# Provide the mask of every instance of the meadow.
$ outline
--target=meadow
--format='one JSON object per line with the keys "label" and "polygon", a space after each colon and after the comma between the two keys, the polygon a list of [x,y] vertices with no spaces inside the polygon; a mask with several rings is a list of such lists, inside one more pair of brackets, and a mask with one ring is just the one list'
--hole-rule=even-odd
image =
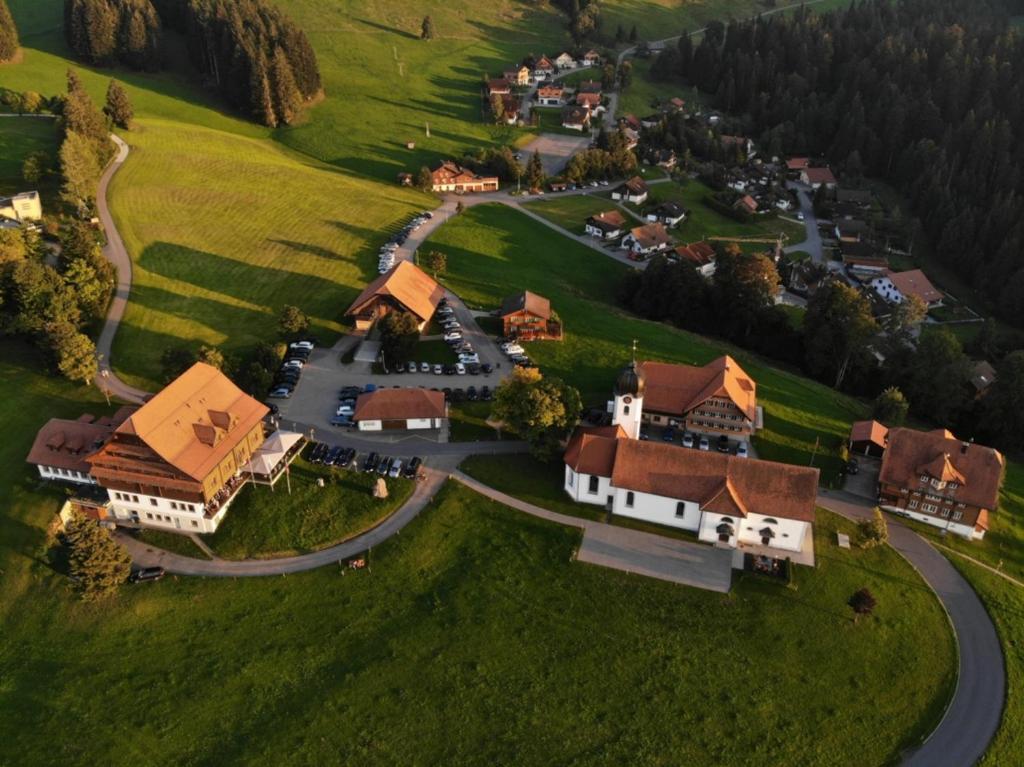
{"label": "meadow", "polygon": [[2,117],[0,121],[0,196],[38,188],[44,196],[44,202],[56,185],[53,177],[49,177],[36,184],[29,184],[23,180],[22,165],[24,158],[35,152],[44,152],[55,162],[58,148],[54,124],[51,119],[24,117]]}

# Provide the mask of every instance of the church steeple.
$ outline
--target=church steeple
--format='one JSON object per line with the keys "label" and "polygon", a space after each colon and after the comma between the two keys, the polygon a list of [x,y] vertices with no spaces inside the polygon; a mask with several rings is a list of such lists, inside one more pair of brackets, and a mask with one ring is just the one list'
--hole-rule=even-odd
{"label": "church steeple", "polygon": [[631,439],[639,439],[642,411],[642,402],[645,383],[642,371],[637,368],[636,357],[636,340],[633,344],[631,361],[624,367],[617,377],[613,389],[614,396],[613,409],[613,423],[622,427]]}

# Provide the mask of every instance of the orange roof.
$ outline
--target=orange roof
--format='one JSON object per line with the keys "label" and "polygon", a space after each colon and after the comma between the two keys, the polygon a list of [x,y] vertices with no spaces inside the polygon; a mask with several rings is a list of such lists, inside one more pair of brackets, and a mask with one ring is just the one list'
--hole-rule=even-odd
{"label": "orange roof", "polygon": [[371,301],[387,297],[392,299],[422,320],[427,320],[433,315],[444,293],[444,289],[432,278],[409,261],[401,261],[393,269],[371,282],[345,312],[347,316],[359,314]]}
{"label": "orange roof", "polygon": [[959,442],[946,429],[923,432],[906,428],[894,428],[889,431],[888,445],[883,459],[879,478],[882,483],[906,488],[919,487],[921,475],[947,482],[954,481],[962,485],[953,492],[954,499],[980,508],[992,510],[996,509],[1005,461],[1001,453],[989,447]]}
{"label": "orange roof", "polygon": [[576,98],[577,104],[593,108],[600,105],[601,101],[601,94],[597,93],[577,93]]}
{"label": "orange roof", "polygon": [[814,185],[819,184],[832,185],[836,184],[836,180],[830,169],[826,167],[804,167],[802,170],[802,175],[806,176],[807,183]]}
{"label": "orange roof", "polygon": [[809,158],[805,157],[794,157],[787,160],[787,168],[791,170],[801,170],[809,166]]}
{"label": "orange roof", "polygon": [[650,223],[633,228],[630,233],[640,247],[647,248],[670,244],[671,238],[664,225],[660,223]]}
{"label": "orange roof", "polygon": [[447,415],[444,392],[415,388],[383,389],[360,395],[357,399],[353,417],[355,421],[423,419],[443,418]]}
{"label": "orange roof", "polygon": [[701,242],[691,243],[687,245],[681,245],[675,248],[675,253],[680,257],[690,261],[699,266],[704,266],[711,263],[715,260],[715,250],[709,243],[702,241]]}
{"label": "orange roof", "polygon": [[756,384],[730,356],[723,356],[702,367],[645,361],[640,366],[645,379],[644,408],[655,412],[681,414],[689,412],[708,399],[714,396],[724,396],[731,400],[741,412],[752,421],[756,419]]}
{"label": "orange roof", "polygon": [[500,310],[500,316],[504,317],[518,312],[523,311],[546,320],[551,318],[550,300],[530,291],[523,291],[522,293],[516,294],[505,299]]}
{"label": "orange roof", "polygon": [[[249,433],[269,411],[268,407],[243,392],[216,368],[198,361],[126,419],[116,430],[114,435],[133,435],[168,465],[196,480],[203,480]],[[110,443],[89,459],[91,463],[103,463],[104,454]]]}
{"label": "orange roof", "polygon": [[899,272],[892,272],[887,275],[894,286],[903,296],[916,295],[927,304],[942,300],[943,295],[928,279],[921,269],[915,269]]}
{"label": "orange roof", "polygon": [[596,223],[609,225],[616,228],[621,228],[626,222],[625,218],[618,210],[610,210],[601,212],[590,217],[590,220]]}
{"label": "orange roof", "polygon": [[617,446],[627,435],[620,425],[604,427],[578,427],[569,441],[564,457],[565,463],[578,473],[610,477],[614,467]]}
{"label": "orange roof", "polygon": [[543,86],[538,89],[538,96],[543,97],[561,97],[564,91],[564,87],[560,84],[555,83],[549,84]]}
{"label": "orange roof", "polygon": [[882,424],[873,420],[866,420],[862,421],[858,421],[852,424],[850,438],[851,442],[871,442],[881,447],[885,448],[888,433],[888,429]]}
{"label": "orange roof", "polygon": [[38,432],[26,460],[30,464],[54,467],[89,474],[92,466],[85,459],[97,451],[135,408],[126,406],[119,409],[114,416],[97,419],[90,415],[84,415],[75,420],[52,418]]}

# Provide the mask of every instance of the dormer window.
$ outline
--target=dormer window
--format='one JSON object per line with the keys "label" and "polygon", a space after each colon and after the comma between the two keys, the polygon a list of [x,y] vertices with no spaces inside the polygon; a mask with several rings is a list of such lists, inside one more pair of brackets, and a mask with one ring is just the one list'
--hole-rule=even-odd
{"label": "dormer window", "polygon": [[947,483],[947,489],[951,490],[956,490],[959,486],[958,482],[952,481]]}

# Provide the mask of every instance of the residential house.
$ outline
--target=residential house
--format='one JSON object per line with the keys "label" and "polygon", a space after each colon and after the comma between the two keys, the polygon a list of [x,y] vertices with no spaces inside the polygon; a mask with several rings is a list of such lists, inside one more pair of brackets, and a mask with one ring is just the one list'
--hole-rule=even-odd
{"label": "residential house", "polygon": [[561,325],[554,316],[548,299],[528,290],[505,298],[498,314],[502,321],[504,336],[525,341],[561,338]]}
{"label": "residential house", "polygon": [[621,247],[629,251],[629,258],[636,260],[641,260],[659,252],[669,249],[672,244],[671,238],[663,223],[650,223],[633,228],[622,240]]}
{"label": "residential house", "polygon": [[453,192],[457,193],[498,191],[499,183],[498,178],[490,176],[484,177],[480,176],[450,160],[442,161],[436,168],[431,170],[432,192]]}
{"label": "residential house", "polygon": [[756,384],[731,356],[723,356],[702,367],[646,361],[638,367],[645,377],[647,389],[644,420],[654,424],[679,426],[698,433],[748,438],[757,430],[760,417],[756,397]]}
{"label": "residential house", "polygon": [[643,204],[647,199],[649,192],[649,188],[646,182],[639,176],[634,176],[613,190],[610,197],[614,200],[629,202],[639,205]]}
{"label": "residential house", "polygon": [[86,459],[102,447],[135,408],[127,406],[118,410],[113,417],[96,418],[89,414],[84,414],[76,420],[52,418],[38,431],[26,461],[36,467],[42,479],[67,482],[79,485],[97,485],[96,479],[91,475],[91,468]]}
{"label": "residential house", "polygon": [[841,189],[836,189],[835,196],[837,204],[854,206],[861,210],[866,210],[870,209],[873,199],[873,193],[869,190],[861,190]]}
{"label": "residential house", "polygon": [[485,84],[486,96],[491,97],[496,95],[503,96],[511,95],[511,84],[509,80],[502,78],[497,79],[490,79]]}
{"label": "residential house", "polygon": [[639,132],[628,127],[624,127],[620,126],[619,130],[626,140],[626,149],[630,150],[635,149],[638,145],[640,136]]}
{"label": "residential house", "polygon": [[507,124],[512,125],[518,123],[521,107],[521,101],[516,95],[506,95],[502,97],[502,121]]}
{"label": "residential house", "polygon": [[601,95],[602,93],[602,85],[600,81],[590,80],[580,82],[577,86],[577,93],[585,93]]}
{"label": "residential house", "polygon": [[110,496],[110,515],[117,524],[148,527],[184,533],[214,533],[241,488],[250,478],[241,470],[265,442],[263,419],[270,412],[267,406],[244,393],[217,369],[200,361],[128,416],[99,450],[86,458],[92,475]]}
{"label": "residential house", "polygon": [[848,446],[850,454],[862,455],[877,458],[881,458],[887,445],[888,433],[888,428],[874,420],[865,420],[852,423]]}
{"label": "residential house", "polygon": [[614,387],[613,420],[611,427],[576,429],[564,455],[565,470],[563,488],[574,501],[602,506],[613,514],[695,532],[699,540],[717,546],[739,549],[774,559],[790,558],[797,562],[813,564],[813,527],[818,483],[818,469],[802,467],[685,448],[658,441],[642,441],[637,438],[649,397],[644,373],[631,365],[620,374]]}
{"label": "residential house", "polygon": [[684,261],[691,263],[703,277],[708,278],[714,275],[716,264],[716,251],[707,241],[699,242],[676,246],[674,250],[675,256]]}
{"label": "residential house", "polygon": [[870,225],[864,220],[848,218],[839,218],[834,225],[834,230],[836,238],[841,242],[851,243],[864,241],[870,233],[871,229]]}
{"label": "residential house", "polygon": [[1005,459],[996,449],[957,440],[948,430],[940,429],[926,432],[905,428],[892,428],[889,432],[879,477],[879,502],[882,508],[904,514],[916,520],[945,529],[969,539],[981,539],[989,527],[989,517],[996,510],[1005,468]]}
{"label": "residential house", "polygon": [[444,392],[415,388],[390,388],[362,394],[357,398],[352,419],[359,431],[421,430],[440,429],[444,427],[448,414]]}
{"label": "residential house", "polygon": [[663,117],[661,114],[652,114],[640,119],[641,127],[649,129],[654,128],[661,124]]}
{"label": "residential house", "polygon": [[786,162],[786,166],[788,171],[798,174],[803,170],[810,167],[810,161],[808,157],[791,157]]}
{"label": "residential house", "polygon": [[558,70],[562,70],[573,69],[577,67],[577,60],[568,52],[562,51],[554,60],[554,64]]}
{"label": "residential house", "polygon": [[575,101],[577,105],[584,107],[592,111],[601,106],[602,97],[600,93],[593,93],[581,92],[577,91],[575,98]]}
{"label": "residential house", "polygon": [[602,62],[601,57],[596,50],[591,49],[584,53],[580,60],[580,65],[586,67],[599,66]]}
{"label": "residential house", "polygon": [[591,117],[590,110],[585,107],[570,105],[564,108],[562,112],[562,127],[573,130],[582,131],[590,129]]}
{"label": "residential house", "polygon": [[520,87],[525,87],[529,85],[531,80],[531,69],[525,65],[518,66],[503,72],[503,78],[515,86]]}
{"label": "residential house", "polygon": [[982,360],[975,363],[972,372],[970,382],[975,396],[980,397],[984,395],[988,389],[996,380],[996,370],[987,360]]}
{"label": "residential house", "polygon": [[41,200],[39,193],[34,191],[20,193],[9,197],[0,197],[0,219],[5,219],[20,224],[40,220],[43,214]]}
{"label": "residential house", "polygon": [[677,156],[674,150],[664,148],[660,149],[656,149],[649,151],[647,159],[648,163],[663,168],[667,170],[671,170],[676,167],[677,161]]}
{"label": "residential house", "polygon": [[537,102],[539,106],[562,106],[564,102],[564,95],[565,89],[561,84],[555,83],[546,83],[537,89]]}
{"label": "residential house", "polygon": [[585,233],[606,240],[616,239],[622,235],[626,222],[625,217],[618,210],[608,210],[587,218],[585,225]]}
{"label": "residential house", "polygon": [[345,316],[353,318],[357,330],[367,330],[379,319],[393,311],[403,311],[411,313],[418,319],[421,330],[433,315],[444,293],[444,289],[432,278],[410,262],[402,260],[388,272],[372,281],[345,312]]}
{"label": "residential house", "polygon": [[648,222],[657,223],[661,223],[668,227],[675,227],[686,218],[688,211],[680,205],[674,202],[668,201],[660,204],[647,212],[645,217]]}
{"label": "residential house", "polygon": [[662,105],[662,109],[665,113],[670,114],[681,112],[685,109],[685,101],[678,97],[673,97],[667,101]]}
{"label": "residential house", "polygon": [[741,195],[734,203],[732,207],[748,214],[753,214],[757,212],[758,208],[758,202],[750,195]]}
{"label": "residential house", "polygon": [[639,132],[643,126],[639,118],[632,114],[627,114],[619,120],[620,126],[623,126],[636,132]]}
{"label": "residential house", "polygon": [[535,80],[540,81],[552,76],[556,73],[556,68],[554,63],[546,56],[542,55],[534,64],[532,68],[532,75]]}
{"label": "residential house", "polygon": [[845,267],[857,276],[873,278],[882,272],[888,271],[888,259],[876,251],[873,245],[865,241],[855,241],[855,242],[840,240],[839,248]]}
{"label": "residential house", "polygon": [[832,171],[827,167],[806,167],[801,169],[799,177],[801,182],[815,190],[824,185],[827,189],[834,189],[837,183]]}
{"label": "residential house", "polygon": [[930,308],[941,306],[944,296],[928,279],[921,269],[899,272],[886,271],[871,280],[871,286],[880,297],[892,304],[902,303],[910,295],[915,295],[919,298]]}

